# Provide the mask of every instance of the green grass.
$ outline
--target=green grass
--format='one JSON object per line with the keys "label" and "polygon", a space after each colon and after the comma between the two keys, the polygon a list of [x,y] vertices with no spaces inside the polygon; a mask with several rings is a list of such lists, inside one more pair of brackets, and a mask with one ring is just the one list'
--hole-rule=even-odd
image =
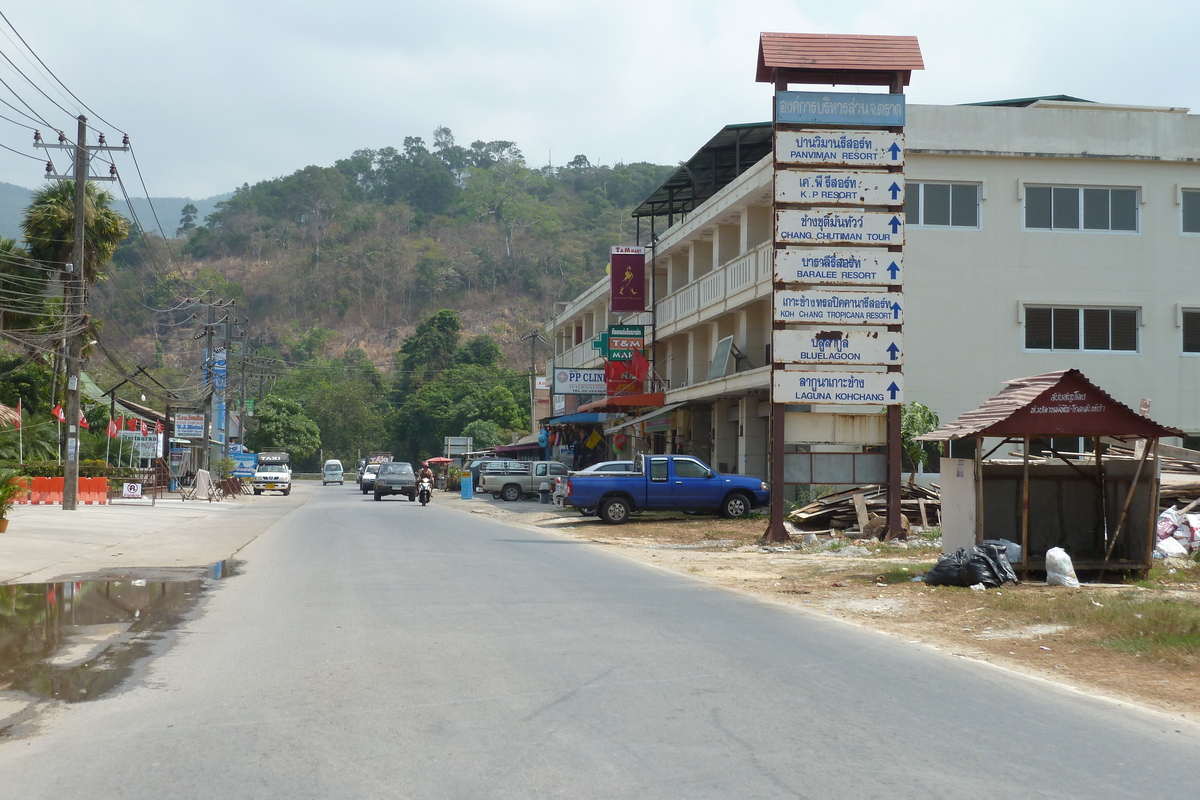
{"label": "green grass", "polygon": [[881,572],[877,573],[887,584],[909,583],[913,577],[925,574],[936,562],[918,563],[907,565],[896,565],[890,566]]}
{"label": "green grass", "polygon": [[1010,620],[1023,619],[1028,623],[1041,622],[1071,625],[1082,640],[1121,652],[1162,658],[1179,664],[1193,664],[1200,653],[1200,603],[1136,591],[1117,594],[1081,591],[1069,593],[1044,593],[1004,592],[991,607]]}

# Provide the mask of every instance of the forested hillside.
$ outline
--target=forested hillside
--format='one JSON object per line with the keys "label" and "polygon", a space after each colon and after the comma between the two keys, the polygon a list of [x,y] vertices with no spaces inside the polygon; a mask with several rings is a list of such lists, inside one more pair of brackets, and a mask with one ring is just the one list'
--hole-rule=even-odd
{"label": "forested hillside", "polygon": [[[402,149],[360,150],[328,167],[310,166],[285,177],[242,187],[204,219],[186,216],[179,222],[180,239],[170,242],[137,233],[116,255],[114,281],[97,291],[115,325],[110,335],[126,337],[128,349],[171,354],[187,343],[170,341],[170,327],[179,323],[180,313],[148,315],[146,310],[171,308],[174,298],[196,287],[211,289],[216,296],[237,301],[258,341],[280,346],[318,327],[328,333],[320,345],[328,356],[359,346],[377,363],[385,363],[422,316],[442,307],[460,311],[468,333],[492,334],[506,354],[515,356],[517,337],[548,319],[555,300],[568,299],[603,275],[610,245],[631,243],[634,226],[628,212],[662,181],[671,169],[646,163],[598,167],[579,155],[563,167],[530,169],[513,141],[491,141],[459,146],[448,128],[438,128],[431,147],[421,137],[405,137]],[[175,260],[167,267],[166,248],[174,248]]]}

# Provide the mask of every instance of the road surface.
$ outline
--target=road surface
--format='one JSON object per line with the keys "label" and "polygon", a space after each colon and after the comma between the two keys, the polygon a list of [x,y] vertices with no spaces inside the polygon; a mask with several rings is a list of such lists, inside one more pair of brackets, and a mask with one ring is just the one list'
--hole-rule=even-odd
{"label": "road surface", "polygon": [[101,699],[48,709],[22,734],[0,739],[0,774],[8,797],[435,798],[1140,798],[1196,797],[1194,762],[1200,739],[1195,728],[1166,716],[1104,701],[635,563],[602,548],[399,497],[376,502],[351,487],[296,485],[310,498],[242,550],[240,575],[217,583],[168,650],[150,661],[145,671]]}

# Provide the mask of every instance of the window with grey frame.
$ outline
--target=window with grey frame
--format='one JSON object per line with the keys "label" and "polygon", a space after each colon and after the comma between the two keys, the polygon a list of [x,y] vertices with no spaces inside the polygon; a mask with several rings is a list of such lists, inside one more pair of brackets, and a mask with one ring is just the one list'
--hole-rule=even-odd
{"label": "window with grey frame", "polygon": [[1183,233],[1200,234],[1200,189],[1182,189],[1181,194],[1181,229]]}
{"label": "window with grey frame", "polygon": [[1182,314],[1182,352],[1186,354],[1200,354],[1200,309],[1183,309]]}
{"label": "window with grey frame", "polygon": [[1026,350],[1056,352],[1072,351],[1137,353],[1138,349],[1138,309],[1123,308],[1044,307],[1025,307],[1024,345]]}
{"label": "window with grey frame", "polygon": [[979,228],[980,184],[973,183],[916,182],[910,181],[905,186],[905,206],[906,224],[930,227],[954,227]]}
{"label": "window with grey frame", "polygon": [[1138,190],[1132,188],[1050,186],[1026,186],[1024,190],[1025,198],[1025,228],[1033,230],[1138,232]]}

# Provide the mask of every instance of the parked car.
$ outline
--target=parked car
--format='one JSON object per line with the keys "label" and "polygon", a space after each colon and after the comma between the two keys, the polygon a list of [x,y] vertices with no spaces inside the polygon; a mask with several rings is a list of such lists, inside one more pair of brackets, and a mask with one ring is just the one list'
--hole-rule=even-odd
{"label": "parked car", "polygon": [[602,520],[610,524],[624,523],[633,511],[667,509],[689,511],[716,511],[729,518],[741,517],[753,509],[769,504],[768,484],[757,478],[722,474],[694,456],[641,456],[638,472],[627,474],[599,473],[577,473],[568,477],[567,502],[578,509],[593,509]]}
{"label": "parked car", "polygon": [[332,483],[343,484],[344,480],[344,474],[343,467],[339,459],[330,459],[324,462],[322,473],[322,486]]}
{"label": "parked car", "polygon": [[392,494],[406,494],[411,502],[416,500],[417,484],[416,476],[411,463],[400,461],[390,461],[379,465],[373,484],[374,500],[379,501],[384,496]]}
{"label": "parked car", "polygon": [[507,501],[514,501],[524,497],[535,495],[544,482],[552,491],[555,477],[567,475],[569,470],[561,461],[537,461],[531,462],[509,461],[495,461],[484,465],[480,474],[480,491],[490,493],[498,499],[502,498]]}
{"label": "parked car", "polygon": [[360,475],[359,483],[362,494],[366,494],[374,489],[375,479],[381,465],[377,463],[366,464],[366,466]]}
{"label": "parked car", "polygon": [[587,473],[587,474],[600,472],[607,473],[631,473],[636,471],[637,467],[634,461],[630,460],[623,460],[619,461],[608,461],[596,463],[577,471],[579,473]]}

